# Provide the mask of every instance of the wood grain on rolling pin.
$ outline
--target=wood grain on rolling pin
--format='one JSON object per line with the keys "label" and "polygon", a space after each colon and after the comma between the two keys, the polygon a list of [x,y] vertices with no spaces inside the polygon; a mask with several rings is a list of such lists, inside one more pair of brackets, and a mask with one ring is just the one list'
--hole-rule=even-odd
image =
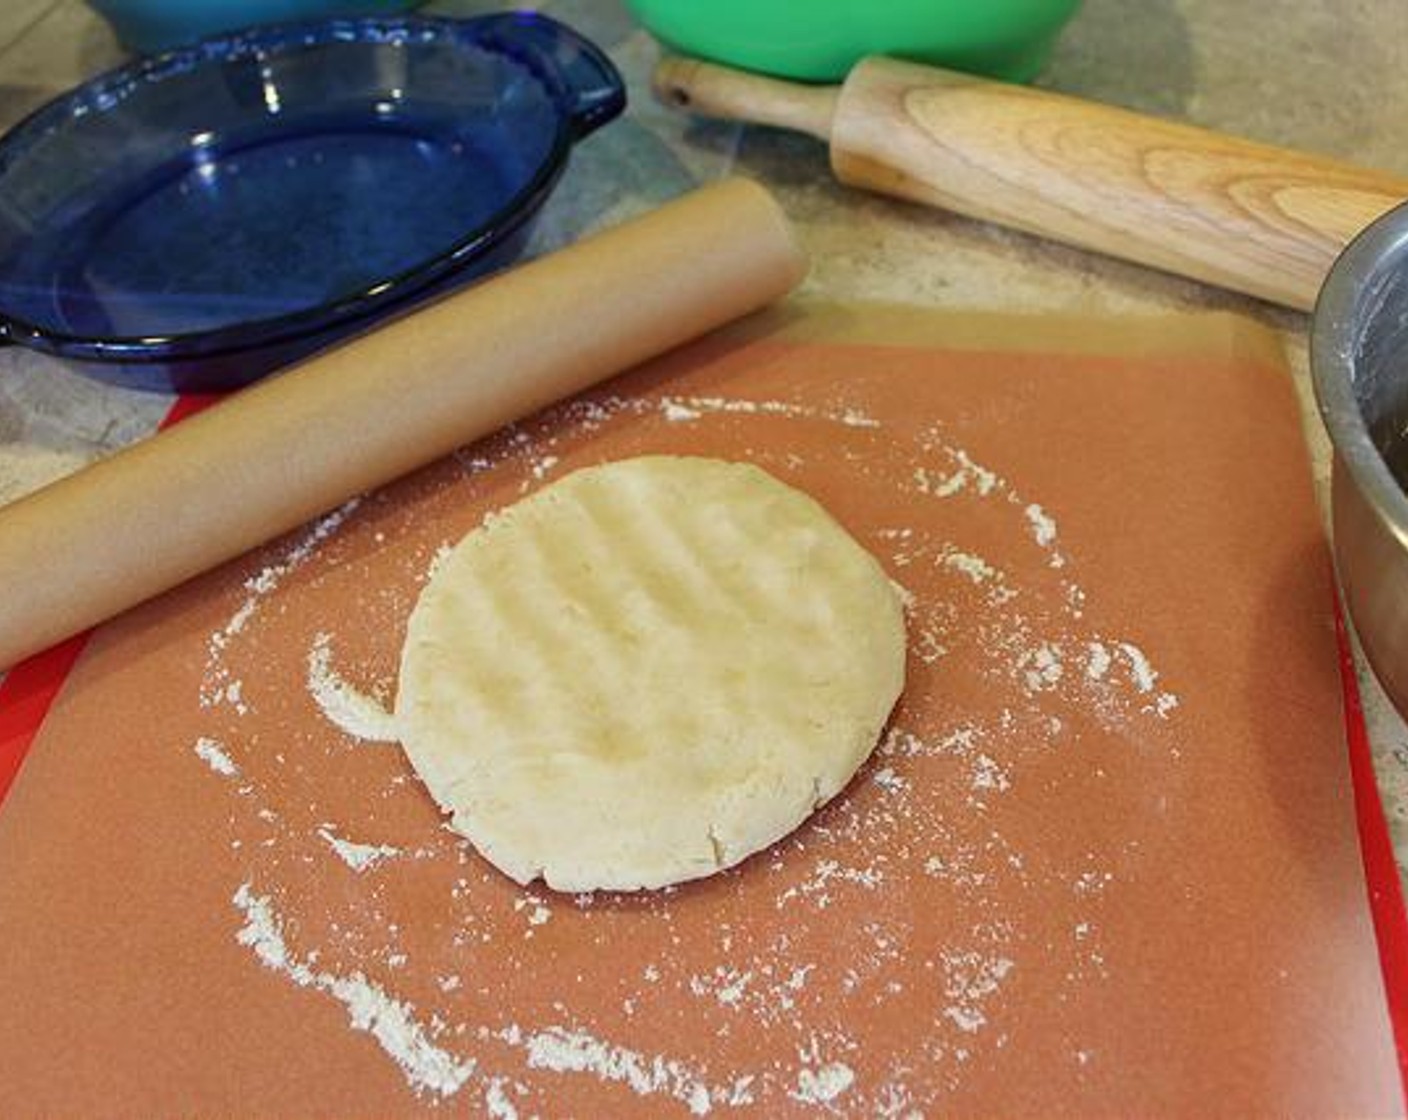
{"label": "wood grain on rolling pin", "polygon": [[1129,259],[1303,309],[1311,308],[1330,264],[1356,232],[1408,195],[1408,182],[1390,175],[1053,94],[887,60],[866,60],[848,77],[832,123],[832,164],[840,180]]}
{"label": "wood grain on rolling pin", "polygon": [[765,189],[740,179],[702,189],[602,234],[465,290],[232,397],[217,407],[0,510],[0,667],[86,628],[270,539],[355,495],[406,473],[506,424],[764,305],[794,287],[806,269],[783,212]]}

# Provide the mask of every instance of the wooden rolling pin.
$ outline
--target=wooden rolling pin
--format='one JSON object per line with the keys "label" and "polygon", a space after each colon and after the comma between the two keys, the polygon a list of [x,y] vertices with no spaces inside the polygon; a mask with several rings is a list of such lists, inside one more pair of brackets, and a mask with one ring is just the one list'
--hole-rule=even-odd
{"label": "wooden rolling pin", "polygon": [[804,260],[781,209],[763,187],[732,179],[704,189],[583,242],[462,291],[250,389],[150,439],[0,510],[0,667],[85,628],[293,528],[351,496],[419,467],[487,433],[764,305],[790,290],[805,274]]}
{"label": "wooden rolling pin", "polygon": [[1043,91],[878,57],[860,61],[840,87],[806,86],[685,59],[665,59],[656,70],[654,86],[660,100],[697,113],[798,129],[829,143],[833,170],[841,182],[939,207],[1309,311],[1332,262],[1359,230],[1408,196],[1408,179]]}

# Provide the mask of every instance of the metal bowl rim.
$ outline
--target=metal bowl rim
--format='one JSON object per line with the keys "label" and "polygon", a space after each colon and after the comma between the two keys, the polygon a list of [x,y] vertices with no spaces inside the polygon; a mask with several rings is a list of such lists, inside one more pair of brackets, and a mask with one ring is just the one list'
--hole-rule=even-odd
{"label": "metal bowl rim", "polygon": [[1312,382],[1319,411],[1337,455],[1361,495],[1388,530],[1408,549],[1408,498],[1371,438],[1354,386],[1362,327],[1374,313],[1368,302],[1378,293],[1374,281],[1393,265],[1408,267],[1408,202],[1387,212],[1362,231],[1335,261],[1320,292],[1313,312],[1310,346]]}

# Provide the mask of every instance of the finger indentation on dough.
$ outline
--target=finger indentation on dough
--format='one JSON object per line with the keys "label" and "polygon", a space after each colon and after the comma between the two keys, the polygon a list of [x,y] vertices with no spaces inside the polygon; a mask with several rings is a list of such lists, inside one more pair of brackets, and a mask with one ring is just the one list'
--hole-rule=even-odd
{"label": "finger indentation on dough", "polygon": [[899,600],[880,566],[812,499],[748,465],[655,456],[575,472],[497,515],[456,547],[425,588],[408,627],[397,706],[407,753],[442,808],[490,861],[521,883],[539,875],[559,890],[664,886],[730,866],[784,835],[843,787],[871,749],[904,680],[904,630]]}

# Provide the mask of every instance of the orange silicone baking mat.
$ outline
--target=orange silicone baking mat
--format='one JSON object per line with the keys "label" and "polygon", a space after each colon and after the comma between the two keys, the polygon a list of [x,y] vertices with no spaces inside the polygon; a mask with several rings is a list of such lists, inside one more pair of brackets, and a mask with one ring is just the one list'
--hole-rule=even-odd
{"label": "orange silicone baking mat", "polygon": [[[948,316],[881,308],[800,306],[700,342],[330,514],[308,528],[107,625],[80,659],[0,814],[0,1113],[377,1115],[454,1110],[501,1117],[726,1114],[1398,1114],[1403,1108],[1359,857],[1340,706],[1326,557],[1295,402],[1272,345],[1227,318],[1116,322]],[[908,601],[908,687],[881,746],[848,789],[789,838],[722,876],[653,895],[563,896],[510,883],[445,828],[399,752],[387,714],[406,617],[438,554],[492,511],[581,465],[661,451],[750,460],[819,498],[881,561]]]}

